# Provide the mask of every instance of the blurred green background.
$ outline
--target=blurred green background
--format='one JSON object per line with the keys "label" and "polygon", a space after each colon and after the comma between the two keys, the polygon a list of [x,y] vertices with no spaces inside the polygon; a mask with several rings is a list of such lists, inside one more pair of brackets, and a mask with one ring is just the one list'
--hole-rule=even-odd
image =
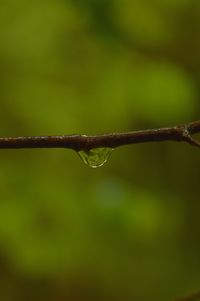
{"label": "blurred green background", "polygon": [[[200,151],[185,144],[171,143],[154,143],[123,147],[115,151],[105,167],[94,170],[83,164],[75,152],[68,150],[0,150],[0,301],[46,300],[51,301],[113,300],[162,301],[172,300],[187,293],[200,289],[200,230],[199,179]],[[0,0],[0,136],[72,134],[93,134],[168,126],[192,121],[200,117],[200,2],[195,0],[55,0]]]}

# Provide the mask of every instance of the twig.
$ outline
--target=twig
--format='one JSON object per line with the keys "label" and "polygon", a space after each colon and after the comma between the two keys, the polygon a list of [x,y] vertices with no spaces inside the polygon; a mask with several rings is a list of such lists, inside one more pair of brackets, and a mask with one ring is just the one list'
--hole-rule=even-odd
{"label": "twig", "polygon": [[150,142],[172,141],[185,142],[195,146],[200,147],[200,142],[192,137],[193,134],[200,133],[200,119],[199,121],[172,127],[137,131],[121,133],[114,133],[94,136],[78,135],[43,136],[19,137],[4,137],[0,138],[0,149],[9,149],[32,148],[69,148],[77,151],[82,150],[88,150],[93,148],[104,147],[108,147],[113,148],[125,145],[132,144]]}

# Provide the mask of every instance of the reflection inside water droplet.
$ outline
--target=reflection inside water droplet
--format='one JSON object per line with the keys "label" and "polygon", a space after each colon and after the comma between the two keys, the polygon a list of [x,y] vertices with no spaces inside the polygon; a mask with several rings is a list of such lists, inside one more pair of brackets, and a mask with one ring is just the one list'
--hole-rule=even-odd
{"label": "reflection inside water droplet", "polygon": [[101,166],[105,164],[109,158],[114,149],[110,148],[93,148],[95,149],[86,150],[82,150],[78,152],[79,155],[83,162],[93,168],[96,168]]}

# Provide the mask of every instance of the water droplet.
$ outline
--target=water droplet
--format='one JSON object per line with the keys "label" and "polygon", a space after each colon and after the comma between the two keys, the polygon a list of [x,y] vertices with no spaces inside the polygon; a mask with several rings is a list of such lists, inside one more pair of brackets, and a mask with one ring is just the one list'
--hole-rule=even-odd
{"label": "water droplet", "polygon": [[86,150],[82,150],[78,152],[79,155],[83,162],[93,168],[96,168],[102,166],[106,163],[109,158],[111,154],[114,149],[110,148],[93,148],[95,149]]}

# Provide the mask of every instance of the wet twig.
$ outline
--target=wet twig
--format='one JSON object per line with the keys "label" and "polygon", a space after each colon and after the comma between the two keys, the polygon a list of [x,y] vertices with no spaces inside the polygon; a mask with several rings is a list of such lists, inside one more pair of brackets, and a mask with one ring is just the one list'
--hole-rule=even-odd
{"label": "wet twig", "polygon": [[88,150],[93,148],[104,147],[108,147],[113,148],[125,145],[132,144],[150,142],[172,141],[185,142],[195,146],[200,147],[200,142],[192,137],[193,133],[194,134],[200,133],[200,119],[199,121],[167,128],[162,128],[129,132],[121,133],[114,133],[94,136],[78,135],[43,136],[19,137],[4,137],[0,138],[0,149],[10,149],[33,148],[69,148],[77,151],[82,150]]}

